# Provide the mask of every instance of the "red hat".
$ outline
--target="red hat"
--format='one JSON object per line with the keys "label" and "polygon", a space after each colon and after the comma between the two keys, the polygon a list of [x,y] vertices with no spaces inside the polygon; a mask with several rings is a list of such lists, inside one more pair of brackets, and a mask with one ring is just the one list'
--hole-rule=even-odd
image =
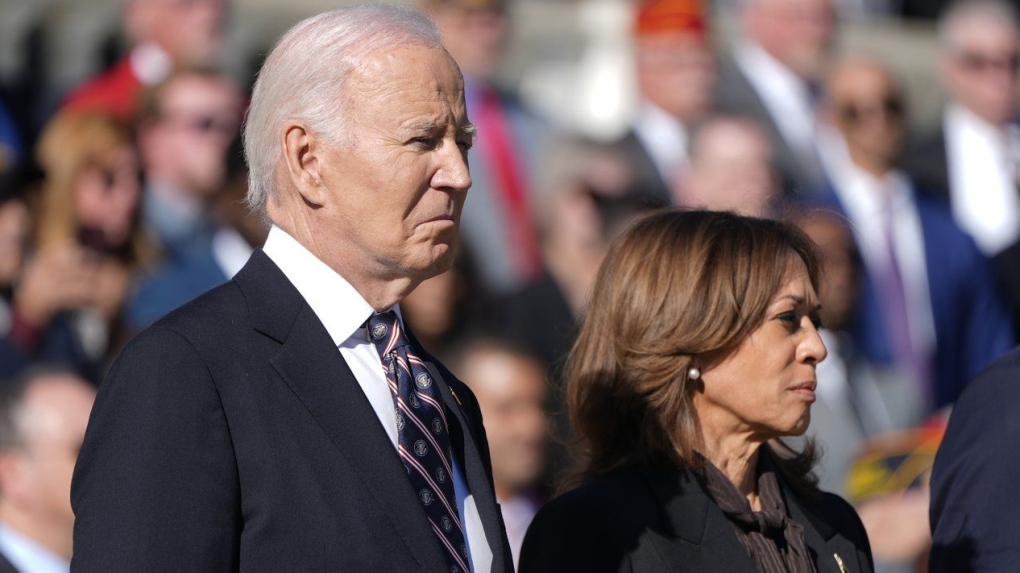
{"label": "red hat", "polygon": [[639,0],[640,4],[638,8],[635,27],[635,31],[638,36],[674,32],[688,33],[692,32],[701,34],[705,33],[704,8],[700,0]]}

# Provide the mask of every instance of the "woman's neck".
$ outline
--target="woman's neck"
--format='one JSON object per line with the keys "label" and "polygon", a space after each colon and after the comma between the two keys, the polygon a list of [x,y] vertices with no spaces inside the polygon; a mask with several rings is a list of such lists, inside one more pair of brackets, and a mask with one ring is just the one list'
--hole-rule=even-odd
{"label": "woman's neck", "polygon": [[747,434],[735,432],[726,432],[714,433],[703,427],[703,448],[700,453],[730,480],[742,495],[747,498],[753,510],[760,510],[757,487],[757,466],[762,442],[754,439]]}

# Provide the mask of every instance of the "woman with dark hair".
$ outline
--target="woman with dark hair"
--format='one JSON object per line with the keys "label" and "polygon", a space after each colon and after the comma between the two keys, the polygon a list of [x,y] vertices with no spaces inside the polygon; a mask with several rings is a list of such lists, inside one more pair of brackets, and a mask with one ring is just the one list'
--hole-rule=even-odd
{"label": "woman with dark hair", "polygon": [[645,217],[630,228],[613,247],[601,269],[576,342],[568,360],[566,390],[569,415],[579,441],[582,464],[570,485],[577,487],[544,507],[531,525],[522,550],[520,571],[650,572],[654,571],[799,572],[870,572],[873,568],[867,537],[854,510],[839,497],[818,491],[811,470],[816,457],[811,447],[797,453],[779,440],[806,432],[816,388],[815,366],[827,356],[819,335],[818,262],[813,243],[801,231],[786,223],[725,213],[667,210]]}

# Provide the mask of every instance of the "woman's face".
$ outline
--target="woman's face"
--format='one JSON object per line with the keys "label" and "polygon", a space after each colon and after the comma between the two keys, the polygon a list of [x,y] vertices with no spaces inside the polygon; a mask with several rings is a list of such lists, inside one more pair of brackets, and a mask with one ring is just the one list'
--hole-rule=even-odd
{"label": "woman's face", "polygon": [[811,404],[815,401],[816,378],[815,367],[826,357],[826,350],[817,330],[819,303],[804,263],[798,256],[792,256],[788,263],[787,278],[769,305],[764,322],[734,350],[720,356],[705,356],[696,363],[702,370],[703,388],[695,393],[694,402],[704,435],[708,438],[731,433],[744,434],[754,440],[765,440],[781,436],[804,434],[809,425]]}
{"label": "woman's face", "polygon": [[96,241],[102,244],[93,246],[120,247],[128,241],[132,232],[140,196],[139,172],[135,155],[130,147],[126,146],[117,150],[102,162],[86,167],[79,176],[74,191],[77,220],[81,228],[98,236],[89,238],[89,242]]}

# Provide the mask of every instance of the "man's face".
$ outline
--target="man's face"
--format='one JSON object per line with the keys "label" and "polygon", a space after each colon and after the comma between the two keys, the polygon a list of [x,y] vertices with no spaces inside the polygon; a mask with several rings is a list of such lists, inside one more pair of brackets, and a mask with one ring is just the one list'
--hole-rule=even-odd
{"label": "man's face", "polygon": [[464,101],[463,81],[457,66],[445,50],[415,46],[396,46],[376,51],[350,79],[349,108],[351,134],[347,145],[327,146],[320,172],[326,198],[316,214],[318,251],[333,268],[350,263],[352,256],[368,274],[385,279],[410,278],[422,281],[451,267],[460,217],[470,180],[466,154],[473,140],[473,127],[469,124]]}
{"label": "man's face", "polygon": [[454,2],[446,2],[432,14],[442,33],[444,45],[467,76],[487,78],[495,73],[500,62],[507,36],[508,28],[507,15],[502,7],[474,8],[459,5]]}
{"label": "man's face", "polygon": [[710,108],[712,91],[716,77],[715,62],[710,48],[701,35],[692,33],[661,33],[638,38],[636,48],[638,81],[643,97],[685,124],[701,118]]}
{"label": "man's face", "polygon": [[774,57],[800,76],[809,78],[816,77],[822,72],[829,53],[835,27],[835,13],[832,0],[749,0],[744,14],[746,33]]}
{"label": "man's face", "polygon": [[75,519],[70,504],[70,488],[74,465],[84,436],[95,394],[94,389],[82,380],[69,375],[56,375],[35,381],[29,388],[23,402],[24,415],[21,430],[24,446],[7,454],[16,456],[18,469],[16,481],[6,484],[5,496],[15,496],[22,509],[30,512],[41,522],[53,527],[65,528],[69,536]]}
{"label": "man's face", "polygon": [[973,17],[958,22],[951,34],[951,46],[944,50],[942,58],[942,76],[947,90],[953,99],[980,117],[993,124],[999,125],[1011,120],[1015,109],[1017,93],[1018,51],[1020,42],[1017,32],[1010,24],[985,18]]}
{"label": "man's face", "polygon": [[160,103],[160,114],[156,120],[143,128],[142,145],[146,175],[165,180],[199,197],[207,196],[219,190],[223,183],[226,149],[239,131],[242,105],[242,93],[234,84],[223,78],[195,74],[176,77],[164,88]]}
{"label": "man's face", "polygon": [[168,52],[176,63],[194,65],[207,64],[215,61],[221,51],[226,0],[132,0],[127,16],[138,40],[155,42]]}
{"label": "man's face", "polygon": [[467,358],[460,374],[471,386],[481,409],[491,454],[493,474],[497,495],[505,499],[536,483],[543,469],[548,427],[545,404],[547,394],[544,369],[537,361],[495,349],[484,349],[474,353]]}
{"label": "man's face", "polygon": [[869,165],[883,165],[891,168],[898,157],[904,140],[906,122],[904,100],[889,74],[879,67],[867,62],[845,64],[833,73],[828,86],[829,107],[833,122],[842,134],[852,158],[866,159]]}

